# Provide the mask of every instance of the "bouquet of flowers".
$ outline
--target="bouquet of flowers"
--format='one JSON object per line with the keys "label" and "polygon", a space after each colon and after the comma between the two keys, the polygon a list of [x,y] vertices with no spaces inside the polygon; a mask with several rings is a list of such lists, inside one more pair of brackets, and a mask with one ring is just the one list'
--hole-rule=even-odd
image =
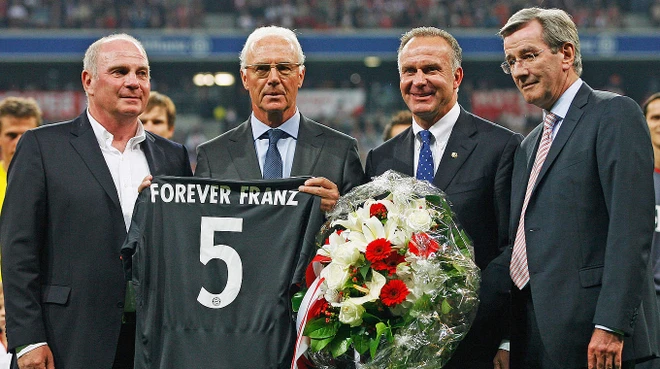
{"label": "bouquet of flowers", "polygon": [[351,367],[381,369],[440,368],[448,361],[460,341],[468,331],[476,311],[480,278],[479,270],[474,263],[470,241],[454,220],[454,216],[442,192],[428,183],[388,171],[367,184],[360,186],[341,198],[318,236],[320,246],[307,274],[308,287],[301,302],[294,299],[294,310],[298,309],[298,337],[293,368],[302,353],[318,368],[340,368]]}

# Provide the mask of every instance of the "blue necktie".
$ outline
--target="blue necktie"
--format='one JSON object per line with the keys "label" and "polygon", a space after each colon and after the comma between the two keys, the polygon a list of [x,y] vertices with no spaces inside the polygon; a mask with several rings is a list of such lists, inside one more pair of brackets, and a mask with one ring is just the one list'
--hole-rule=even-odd
{"label": "blue necktie", "polygon": [[266,179],[282,178],[283,174],[283,164],[281,156],[277,147],[277,142],[282,138],[287,136],[287,133],[279,129],[271,129],[267,131],[269,142],[269,146],[265,158],[263,169],[263,178]]}
{"label": "blue necktie", "polygon": [[422,142],[419,157],[418,165],[416,174],[416,178],[420,180],[426,180],[432,183],[434,178],[434,164],[430,143],[431,134],[429,130],[423,130],[418,133]]}

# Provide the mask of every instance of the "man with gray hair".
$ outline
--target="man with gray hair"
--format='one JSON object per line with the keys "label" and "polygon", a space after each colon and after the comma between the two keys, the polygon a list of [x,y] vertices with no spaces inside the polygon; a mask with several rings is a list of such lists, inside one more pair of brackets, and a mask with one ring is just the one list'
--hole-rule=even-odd
{"label": "man with gray hair", "polygon": [[544,121],[526,137],[515,157],[512,181],[510,236],[514,239],[510,264],[510,274],[514,285],[512,290],[511,368],[628,368],[659,353],[658,309],[649,268],[649,255],[654,224],[653,152],[646,122],[638,105],[632,99],[612,93],[594,90],[581,80],[582,66],[577,28],[567,13],[558,9],[526,8],[515,13],[500,31],[504,44],[505,61],[501,64],[503,71],[510,75],[526,101],[543,109]]}
{"label": "man with gray hair", "polygon": [[364,174],[357,150],[357,143],[355,139],[305,117],[298,109],[296,103],[298,91],[303,84],[305,73],[305,56],[294,32],[282,27],[270,26],[256,29],[248,38],[240,54],[240,73],[244,88],[249,92],[252,108],[252,116],[239,126],[199,146],[195,176],[226,180],[230,179],[251,180],[265,178],[286,178],[292,176],[313,176],[299,190],[322,197],[321,210],[328,211],[333,207],[340,195],[347,193],[351,188],[364,182]]}
{"label": "man with gray hair", "polygon": [[2,245],[2,266],[6,303],[8,349],[17,355],[19,369],[42,368],[86,369],[132,368],[135,337],[135,315],[120,259],[120,249],[127,233],[140,183],[148,175],[192,175],[186,149],[182,146],[145,131],[138,119],[146,106],[150,90],[150,72],[146,51],[135,38],[124,33],[98,39],[85,52],[81,80],[89,101],[86,111],[76,119],[27,131],[20,140],[8,174],[8,184],[0,229],[0,241]]}
{"label": "man with gray hair", "polygon": [[[453,36],[444,30],[432,27],[420,27],[411,30],[402,36],[398,54],[401,95],[412,114],[411,127],[368,153],[365,170],[368,177],[379,175],[390,169],[428,181],[445,192],[460,223],[473,242],[476,265],[482,270],[481,302],[472,328],[458,347],[452,359],[447,363],[446,368],[490,369],[506,327],[503,323],[508,314],[508,294],[511,286],[508,282],[506,260],[503,264],[498,256],[508,247],[508,230],[512,161],[522,136],[468,112],[458,104],[458,90],[463,78],[461,47]],[[508,356],[501,352],[499,356]]]}

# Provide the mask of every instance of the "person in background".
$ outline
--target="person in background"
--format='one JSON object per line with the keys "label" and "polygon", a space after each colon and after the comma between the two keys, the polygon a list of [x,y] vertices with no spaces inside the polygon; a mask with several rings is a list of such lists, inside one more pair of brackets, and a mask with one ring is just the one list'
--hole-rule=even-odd
{"label": "person in background", "polygon": [[366,174],[370,178],[391,169],[430,182],[445,192],[459,222],[473,242],[476,265],[482,270],[482,287],[480,291],[480,305],[472,327],[445,368],[490,369],[505,333],[509,291],[510,287],[506,263],[498,262],[498,257],[509,244],[508,236],[512,159],[522,139],[521,135],[467,112],[458,103],[458,90],[463,78],[462,51],[456,39],[446,31],[431,27],[420,27],[403,34],[398,52],[398,61],[401,94],[412,115],[412,125],[402,133],[369,152],[366,162]]}
{"label": "person in background", "polygon": [[240,73],[244,88],[249,92],[252,108],[252,114],[249,119],[237,127],[199,146],[195,176],[219,179],[251,180],[263,178],[286,178],[292,176],[313,176],[299,190],[322,197],[321,208],[324,212],[332,209],[339,197],[355,186],[364,183],[365,179],[355,139],[305,117],[298,109],[296,102],[298,91],[303,83],[305,75],[305,56],[294,32],[286,28],[272,26],[258,28],[248,37],[240,55],[241,68]]}
{"label": "person in background", "polygon": [[139,118],[143,125],[145,130],[156,134],[167,139],[172,139],[175,130],[176,108],[172,100],[168,96],[151,90],[145,111],[139,116]]}
{"label": "person in background", "polygon": [[581,79],[582,67],[579,38],[576,26],[566,11],[557,9],[525,8],[513,14],[499,32],[503,39],[504,53],[503,71],[510,75],[526,102],[543,108],[544,120],[524,140],[514,159],[512,183],[510,237],[514,240],[510,265],[512,282],[511,347],[511,368],[633,368],[635,364],[659,354],[660,326],[649,258],[653,228],[653,154],[647,126],[640,108],[632,99],[609,92],[594,90]]}
{"label": "person in background", "polygon": [[402,132],[406,129],[411,126],[412,122],[412,113],[407,110],[401,110],[403,111],[396,112],[391,118],[390,122],[385,126],[383,134],[383,141],[386,141],[397,135]]}
{"label": "person in background", "polygon": [[127,234],[139,185],[148,174],[192,176],[187,151],[183,146],[146,131],[137,117],[144,111],[150,91],[150,69],[146,52],[138,40],[126,34],[116,34],[96,40],[85,53],[81,78],[88,100],[87,110],[75,119],[26,131],[18,144],[8,175],[8,183],[0,230],[4,291],[6,299],[8,350],[16,355],[19,368],[120,369],[133,367],[135,339],[135,312],[120,258],[120,249]]}
{"label": "person in background", "polygon": [[30,129],[35,128],[42,123],[42,112],[34,98],[8,97],[0,101],[0,151],[2,155],[2,161],[0,161],[0,211],[4,200],[7,183],[7,172],[15,151],[18,142],[24,132]]}
{"label": "person in background", "polygon": [[[660,93],[654,93],[643,103],[642,107],[650,133],[654,154],[654,174],[653,174],[655,193],[655,230],[653,236],[652,252],[650,261],[653,269],[656,297],[658,301],[658,306],[660,306]],[[639,365],[640,369],[660,369],[660,359],[655,359]],[[660,309],[658,312],[660,316]]]}

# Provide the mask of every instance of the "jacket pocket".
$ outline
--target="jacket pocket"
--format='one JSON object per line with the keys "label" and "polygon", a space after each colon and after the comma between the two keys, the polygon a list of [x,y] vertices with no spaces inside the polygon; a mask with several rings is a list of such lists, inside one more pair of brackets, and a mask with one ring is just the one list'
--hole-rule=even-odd
{"label": "jacket pocket", "polygon": [[584,288],[592,287],[603,284],[602,283],[603,267],[601,264],[600,266],[593,266],[585,268],[579,270],[580,285]]}
{"label": "jacket pocket", "polygon": [[71,287],[65,286],[47,285],[42,288],[42,303],[50,303],[64,305],[68,302],[69,296],[71,291]]}

